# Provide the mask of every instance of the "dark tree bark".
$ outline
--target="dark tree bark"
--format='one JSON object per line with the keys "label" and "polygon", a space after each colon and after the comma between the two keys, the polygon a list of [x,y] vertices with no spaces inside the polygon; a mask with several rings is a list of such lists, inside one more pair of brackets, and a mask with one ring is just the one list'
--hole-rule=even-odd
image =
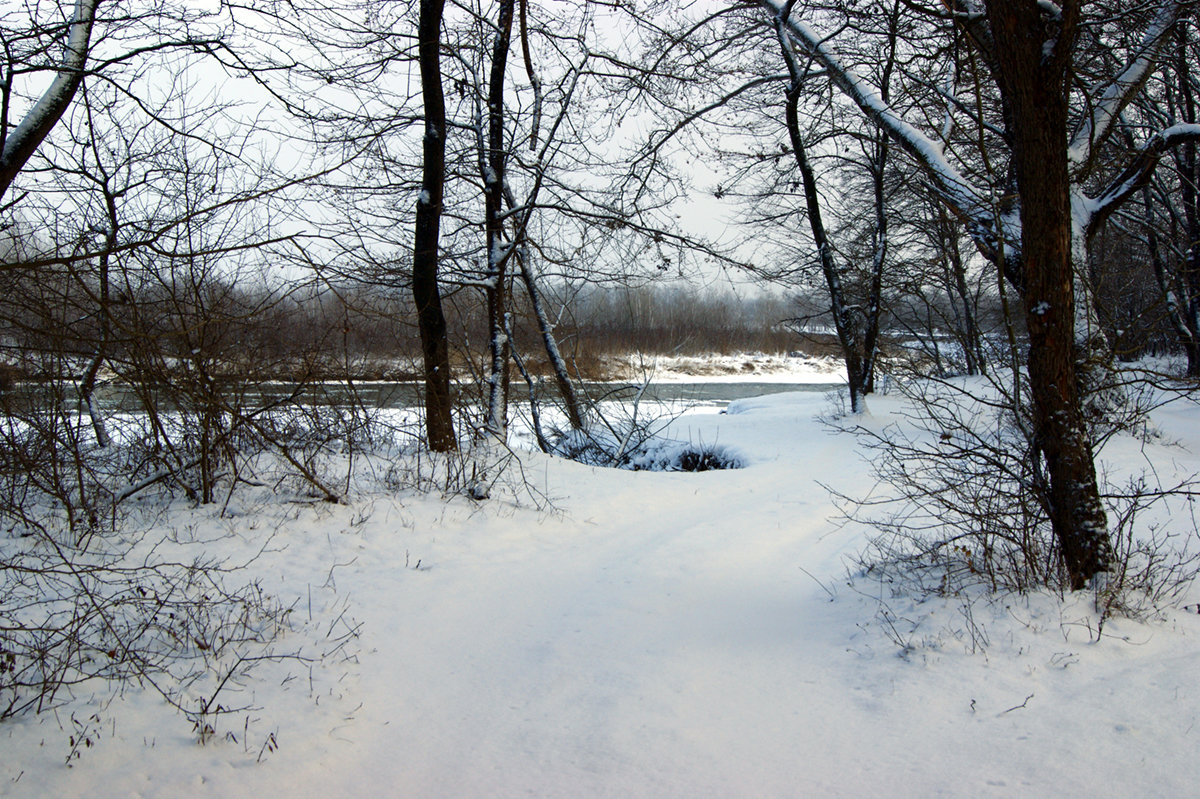
{"label": "dark tree bark", "polygon": [[[1188,246],[1185,252],[1181,282],[1186,300],[1183,310],[1189,335],[1182,340],[1188,360],[1187,375],[1194,377],[1200,376],[1200,172],[1198,168],[1196,141],[1188,140],[1175,150],[1175,164],[1180,180],[1181,198],[1184,214],[1184,232]],[[1182,123],[1197,123],[1197,108],[1190,63],[1192,52],[1188,47],[1187,36],[1181,24],[1177,39],[1178,49],[1175,64],[1177,73],[1176,82],[1179,94],[1176,109]]]}
{"label": "dark tree bark", "polygon": [[1165,312],[1178,342],[1187,356],[1187,373],[1191,378],[1200,375],[1200,330],[1196,326],[1195,304],[1191,299],[1184,276],[1177,270],[1169,269],[1159,238],[1154,203],[1150,186],[1142,187],[1142,215],[1146,246],[1160,291],[1165,301]]}
{"label": "dark tree bark", "polygon": [[[830,309],[847,373],[850,410],[855,414],[863,412],[865,396],[873,392],[881,307],[882,278],[888,243],[884,182],[889,150],[888,136],[881,131],[875,138],[868,168],[871,174],[874,207],[873,260],[865,306],[855,309],[848,301],[833,253],[833,248],[823,221],[816,179],[810,164],[800,129],[798,108],[803,76],[784,25],[796,0],[789,0],[779,18],[777,31],[791,80],[786,94],[785,121],[793,153],[800,173],[810,227],[830,299]],[[893,32],[888,54],[884,62],[884,97],[894,62],[895,37]]]}
{"label": "dark tree bark", "polygon": [[511,349],[507,301],[507,267],[513,251],[504,238],[504,186],[507,155],[504,133],[504,83],[515,9],[515,0],[501,0],[490,67],[486,129],[486,151],[483,155],[487,265],[486,290],[490,340],[489,395],[486,426],[489,432],[503,439],[506,434]]}
{"label": "dark tree bark", "polygon": [[1011,118],[1013,162],[1020,199],[1021,241],[1024,292],[1022,296],[1030,340],[1029,369],[1035,439],[1045,458],[1049,480],[1049,512],[1072,587],[1082,589],[1090,579],[1109,568],[1112,556],[1105,513],[1100,498],[1091,443],[1082,410],[1076,340],[1076,305],[1072,251],[1071,183],[1067,147],[1068,114],[1067,83],[1072,77],[1071,63],[1079,11],[1079,0],[1064,1],[1057,19],[1046,14],[1037,0],[987,0],[987,13],[995,48],[998,82]]}
{"label": "dark tree bark", "polygon": [[786,123],[793,152],[801,176],[810,228],[830,299],[830,309],[847,373],[851,413],[862,413],[864,396],[868,391],[869,376],[865,369],[862,353],[864,338],[851,311],[847,308],[839,271],[833,257],[833,252],[823,220],[815,176],[808,161],[806,150],[799,128],[798,113],[799,84],[794,82],[787,92],[785,112]]}
{"label": "dark tree bark", "polygon": [[422,348],[425,390],[426,432],[430,449],[442,452],[456,450],[457,442],[453,426],[448,337],[438,281],[440,219],[442,214],[445,174],[446,116],[440,61],[440,37],[444,0],[421,0],[418,32],[419,62],[425,116],[422,189],[417,201],[415,226],[412,287]]}
{"label": "dark tree bark", "polygon": [[949,306],[949,317],[943,320],[950,324],[952,334],[962,350],[966,375],[984,375],[986,360],[983,351],[977,317],[979,306],[968,282],[967,265],[963,256],[959,225],[950,215],[946,207],[934,197],[928,201],[929,215],[925,233],[934,244],[941,283]]}
{"label": "dark tree bark", "polygon": [[[921,167],[936,195],[962,221],[980,253],[996,264],[1022,297],[1030,339],[1029,365],[1034,433],[1049,476],[1048,509],[1072,587],[1081,587],[1109,566],[1112,555],[1083,408],[1084,357],[1094,348],[1090,297],[1075,297],[1075,266],[1083,267],[1087,241],[1112,213],[1141,189],[1166,151],[1200,139],[1200,126],[1175,124],[1151,134],[1123,168],[1094,196],[1084,189],[1109,162],[1101,154],[1130,102],[1144,89],[1165,48],[1174,25],[1193,4],[1184,0],[1158,0],[1145,6],[1151,13],[1138,46],[1124,54],[1125,64],[1111,77],[1092,83],[1093,76],[1073,73],[1083,0],[990,0],[942,4],[981,54],[988,78],[997,81],[1004,118],[996,140],[1009,150],[1009,173],[989,177],[990,185],[981,188],[949,159],[942,143],[905,118],[838,56],[829,38],[790,17],[792,2],[757,0],[782,24],[793,41],[855,105]],[[1080,117],[1071,125],[1069,110],[1071,91],[1084,94]],[[1089,22],[1088,36],[1103,34],[1103,27]]]}

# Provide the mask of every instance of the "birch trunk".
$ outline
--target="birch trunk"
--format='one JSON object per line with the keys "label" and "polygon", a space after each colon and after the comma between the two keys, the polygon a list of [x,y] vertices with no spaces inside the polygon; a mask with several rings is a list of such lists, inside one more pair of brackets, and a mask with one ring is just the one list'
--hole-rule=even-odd
{"label": "birch trunk", "polygon": [[10,132],[7,119],[9,86],[5,92],[5,114],[0,123],[0,198],[4,196],[14,179],[69,107],[83,79],[98,0],[77,0],[67,34],[66,49],[56,76],[34,107],[27,112],[20,123]]}

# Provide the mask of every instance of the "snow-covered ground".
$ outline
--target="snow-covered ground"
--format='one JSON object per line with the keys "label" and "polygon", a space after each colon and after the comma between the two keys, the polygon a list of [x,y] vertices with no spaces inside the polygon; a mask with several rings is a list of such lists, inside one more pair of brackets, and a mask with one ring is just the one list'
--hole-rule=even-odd
{"label": "snow-covered ground", "polygon": [[[233,503],[226,518],[205,507],[162,523],[231,557],[270,544],[243,574],[291,605],[294,628],[276,647],[318,659],[264,664],[251,679],[222,689],[224,705],[256,708],[219,717],[203,746],[185,718],[152,693],[129,688],[119,697],[80,691],[57,711],[0,725],[0,795],[50,797],[675,797],[1188,796],[1200,780],[1200,616],[1180,608],[1151,621],[1110,620],[1098,640],[1088,597],[1015,596],[921,601],[864,578],[849,581],[847,557],[861,551],[869,531],[839,522],[824,485],[857,494],[869,489],[869,472],[850,437],[818,422],[835,404],[817,392],[738,401],[724,414],[694,411],[675,420],[675,435],[737,448],[749,464],[742,470],[685,474],[605,470],[526,453],[493,498],[481,503],[405,490],[361,496],[350,506]],[[1159,413],[1166,444],[1117,446],[1119,469],[1152,463],[1165,474],[1200,471],[1200,408],[1180,402]],[[900,400],[875,396],[867,425],[895,420]]]}
{"label": "snow-covered ground", "polygon": [[708,354],[695,356],[649,356],[635,355],[607,359],[608,368],[632,381],[651,379],[656,383],[741,382],[768,383],[804,383],[819,384],[845,382],[846,374],[842,361],[832,357],[816,358],[807,356],[758,353],[740,353],[731,355]]}

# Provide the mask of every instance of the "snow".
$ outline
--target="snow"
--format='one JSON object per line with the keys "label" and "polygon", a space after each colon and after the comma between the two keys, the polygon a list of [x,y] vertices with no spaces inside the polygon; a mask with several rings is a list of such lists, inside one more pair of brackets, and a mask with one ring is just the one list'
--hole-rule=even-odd
{"label": "snow", "polygon": [[[1176,609],[1152,621],[1109,620],[1099,641],[1088,597],[1025,596],[918,599],[866,578],[848,579],[847,557],[862,551],[868,531],[840,522],[825,486],[861,493],[871,485],[852,438],[819,422],[837,402],[810,391],[735,401],[724,414],[690,414],[676,420],[673,435],[735,447],[748,461],[743,470],[682,474],[610,471],[522,452],[523,484],[514,470],[484,504],[405,489],[361,494],[351,505],[234,502],[226,519],[214,509],[178,510],[162,523],[230,556],[267,547],[246,572],[294,608],[295,631],[277,645],[327,657],[312,663],[272,663],[230,690],[225,701],[261,708],[218,719],[214,736],[203,746],[182,716],[148,691],[81,690],[57,711],[0,724],[0,796],[176,797],[329,796],[477,797],[1056,796],[1190,796],[1200,775],[1195,749],[1200,702],[1200,615]],[[1178,401],[1158,412],[1165,443],[1117,442],[1113,469],[1135,468],[1149,457],[1163,472],[1200,470],[1200,411]],[[883,395],[860,423],[875,428],[902,421],[900,399]],[[92,741],[67,769],[68,736],[82,725]]]}
{"label": "snow", "polygon": [[1178,123],[1165,129],[1158,134],[1160,138],[1166,141],[1170,141],[1175,139],[1192,138],[1200,137],[1200,124],[1192,123]]}
{"label": "snow", "polygon": [[1084,167],[1091,158],[1094,147],[1105,139],[1134,92],[1144,83],[1146,76],[1155,67],[1158,52],[1163,46],[1170,31],[1181,12],[1183,5],[1179,0],[1167,0],[1159,6],[1157,15],[1136,51],[1136,55],[1121,73],[1101,90],[1095,86],[1089,93],[1089,113],[1068,146],[1068,155],[1073,168]]}
{"label": "snow", "polygon": [[[937,182],[939,190],[961,211],[978,220],[988,219],[992,216],[991,206],[985,200],[985,195],[945,158],[944,145],[933,140],[889,105],[878,91],[852,66],[845,64],[829,45],[830,37],[819,33],[802,21],[793,17],[782,21],[790,34],[803,50],[826,68],[832,81],[878,124],[896,138],[897,142],[922,163]],[[777,0],[760,0],[761,4],[780,18],[785,5]]]}
{"label": "snow", "polygon": [[629,376],[623,383],[636,382],[648,378],[659,384],[742,383],[808,384],[812,385],[846,383],[845,365],[839,359],[828,357],[789,356],[780,354],[744,353],[725,355],[707,353],[694,356],[624,356],[605,359],[606,364],[611,371]]}

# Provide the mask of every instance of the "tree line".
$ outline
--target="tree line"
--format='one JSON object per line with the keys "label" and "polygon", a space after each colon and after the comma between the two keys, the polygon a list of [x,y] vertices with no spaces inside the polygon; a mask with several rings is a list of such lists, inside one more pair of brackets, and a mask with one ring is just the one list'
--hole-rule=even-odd
{"label": "tree line", "polygon": [[[309,286],[284,292],[257,284],[259,280],[232,281],[220,275],[206,276],[191,296],[162,286],[121,287],[111,302],[113,317],[106,332],[92,306],[99,287],[61,275],[57,281],[44,274],[35,285],[17,271],[6,273],[0,313],[9,324],[1,344],[3,385],[10,391],[21,385],[86,374],[95,361],[95,342],[106,337],[104,381],[111,382],[117,370],[123,383],[166,383],[165,376],[137,366],[152,349],[158,360],[181,363],[200,356],[210,361],[213,372],[229,380],[284,382],[419,379],[422,354],[411,295],[370,285]],[[555,327],[570,374],[578,381],[633,377],[614,370],[621,355],[692,356],[764,353],[827,355],[830,351],[820,326],[806,328],[796,314],[796,299],[767,293],[747,299],[716,289],[624,285],[602,290],[585,284],[572,287],[549,284],[546,293],[558,316]],[[473,302],[458,304],[451,296],[445,308],[453,377],[464,380],[472,372],[470,342],[482,340],[488,331],[486,313]],[[537,377],[551,376],[551,365],[537,356],[541,343],[531,308],[518,300],[514,305],[514,339],[520,351],[530,353],[528,367]],[[47,370],[49,352],[61,354],[63,373]]]}

